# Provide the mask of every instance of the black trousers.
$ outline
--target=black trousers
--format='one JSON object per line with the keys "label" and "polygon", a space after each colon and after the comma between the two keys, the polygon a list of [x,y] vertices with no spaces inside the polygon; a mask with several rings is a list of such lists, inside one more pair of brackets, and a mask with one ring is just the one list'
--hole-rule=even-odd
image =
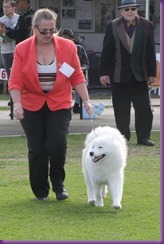
{"label": "black trousers", "polygon": [[145,138],[149,138],[151,133],[153,117],[153,115],[150,104],[150,100],[147,82],[139,81],[135,80],[133,76],[131,80],[129,83],[112,83],[112,98],[113,104],[116,123],[117,127],[120,131],[127,139],[129,142],[131,133],[130,132],[130,123],[131,109],[131,105],[133,105],[135,113],[135,128],[137,137],[137,141],[140,142]]}
{"label": "black trousers", "polygon": [[71,109],[66,109],[55,111],[50,111],[46,103],[39,111],[33,112],[24,109],[24,117],[21,121],[21,124],[25,132],[27,138],[28,144],[29,173],[30,183],[33,192],[35,196],[39,197],[48,196],[50,188],[48,177],[49,175],[52,184],[52,188],[55,193],[58,189],[62,187],[65,179],[65,172],[64,167],[66,158],[67,144],[67,140],[68,130],[71,118]]}

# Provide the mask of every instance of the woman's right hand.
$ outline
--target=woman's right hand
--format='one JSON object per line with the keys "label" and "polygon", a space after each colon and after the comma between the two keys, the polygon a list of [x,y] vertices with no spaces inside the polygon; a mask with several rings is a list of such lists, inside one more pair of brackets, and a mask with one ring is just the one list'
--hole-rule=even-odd
{"label": "woman's right hand", "polygon": [[86,100],[85,102],[84,100],[84,106],[86,110],[86,112],[90,115],[94,113],[94,109],[92,105],[90,100]]}
{"label": "woman's right hand", "polygon": [[13,107],[14,107],[13,111],[14,117],[18,120],[20,120],[24,118],[24,112],[21,104],[19,103],[14,103]]}

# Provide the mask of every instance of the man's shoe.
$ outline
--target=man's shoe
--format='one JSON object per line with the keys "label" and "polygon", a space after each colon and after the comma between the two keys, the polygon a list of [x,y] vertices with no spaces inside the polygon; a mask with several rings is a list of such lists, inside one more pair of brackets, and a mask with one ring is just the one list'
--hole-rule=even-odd
{"label": "man's shoe", "polygon": [[154,142],[152,141],[148,138],[144,138],[143,140],[138,142],[139,145],[152,146],[154,146]]}
{"label": "man's shoe", "polygon": [[69,196],[66,190],[63,188],[61,191],[57,191],[56,194],[56,199],[59,200],[64,200],[68,198],[69,198]]}

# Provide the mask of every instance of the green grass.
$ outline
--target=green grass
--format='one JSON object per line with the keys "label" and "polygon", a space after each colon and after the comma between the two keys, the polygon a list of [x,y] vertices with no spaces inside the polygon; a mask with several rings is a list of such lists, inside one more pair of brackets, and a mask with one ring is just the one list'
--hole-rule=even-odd
{"label": "green grass", "polygon": [[11,100],[10,99],[10,98],[9,94],[4,94],[6,95],[0,94],[0,101],[6,100],[5,101]]}
{"label": "green grass", "polygon": [[137,146],[135,136],[133,133],[131,142],[129,144],[129,153],[127,165],[125,172],[125,179],[123,199],[122,204],[123,208],[120,210],[116,210],[111,207],[111,198],[109,193],[105,200],[103,208],[90,206],[87,202],[86,188],[81,168],[81,153],[83,146],[85,135],[69,135],[68,142],[68,153],[66,167],[66,177],[65,186],[71,197],[65,201],[61,202],[56,201],[54,194],[51,190],[48,201],[44,202],[35,202],[29,185],[26,141],[25,137],[0,138],[0,186],[1,184],[0,193],[1,198],[0,203],[0,217],[1,221],[0,228],[0,239],[3,240],[106,240],[111,241],[118,240],[160,240],[160,145],[159,132],[152,132],[152,138],[156,145],[153,147]]}

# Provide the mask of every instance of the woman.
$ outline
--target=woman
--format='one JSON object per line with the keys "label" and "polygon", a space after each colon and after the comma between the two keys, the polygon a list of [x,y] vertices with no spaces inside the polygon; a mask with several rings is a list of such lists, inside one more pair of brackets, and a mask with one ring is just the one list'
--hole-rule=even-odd
{"label": "woman", "polygon": [[[93,113],[93,108],[90,101],[86,86],[86,81],[80,66],[79,58],[78,58],[75,44],[71,41],[60,37],[56,34],[56,14],[52,11],[48,9],[39,9],[35,14],[33,18],[32,27],[34,35],[26,40],[17,45],[14,54],[14,59],[9,82],[9,89],[14,105],[14,115],[16,119],[19,119],[27,137],[29,153],[28,152],[29,166],[30,182],[32,190],[37,200],[46,200],[48,196],[50,188],[48,177],[49,174],[52,185],[52,189],[56,194],[56,200],[64,200],[69,197],[64,187],[65,172],[64,168],[66,156],[68,130],[71,118],[72,88],[73,86],[84,102],[84,106],[89,115]],[[48,164],[50,162],[50,168]]]}

